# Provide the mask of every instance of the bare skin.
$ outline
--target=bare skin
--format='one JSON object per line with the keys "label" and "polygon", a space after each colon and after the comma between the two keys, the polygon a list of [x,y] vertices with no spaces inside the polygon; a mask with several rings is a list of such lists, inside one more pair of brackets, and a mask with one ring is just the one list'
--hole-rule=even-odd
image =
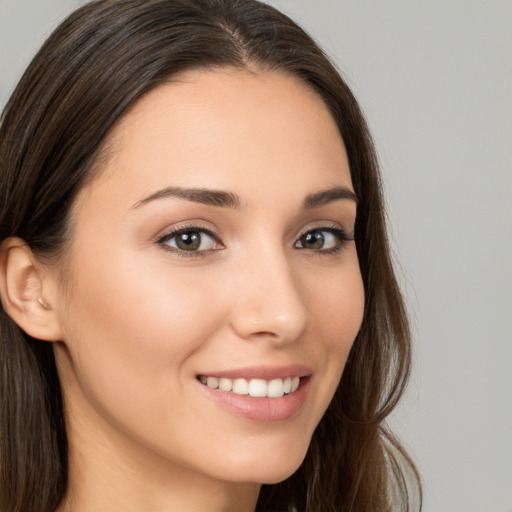
{"label": "bare skin", "polygon": [[[353,235],[356,207],[345,149],[334,121],[322,101],[299,81],[281,73],[250,74],[242,71],[189,72],[181,81],[161,86],[147,95],[126,115],[111,134],[113,152],[98,178],[80,192],[73,211],[72,239],[65,274],[59,274],[58,266],[39,272],[41,297],[54,330],[45,338],[53,341],[65,399],[70,450],[70,490],[59,512],[170,512],[253,512],[261,483],[276,483],[290,476],[301,464],[314,431],[335,392],[349,352],[362,320],[364,293]],[[267,410],[247,395],[234,408],[225,392],[200,382],[208,377],[241,376],[246,372],[249,379],[269,380],[300,375],[298,390],[277,398],[258,398],[261,405],[276,400]]]}

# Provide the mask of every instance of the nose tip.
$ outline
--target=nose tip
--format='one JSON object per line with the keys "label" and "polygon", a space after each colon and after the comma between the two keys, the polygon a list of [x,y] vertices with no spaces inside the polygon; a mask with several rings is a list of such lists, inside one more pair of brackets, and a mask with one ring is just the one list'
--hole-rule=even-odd
{"label": "nose tip", "polygon": [[298,338],[306,328],[308,321],[308,311],[297,285],[287,265],[281,265],[279,269],[274,267],[272,271],[263,275],[252,272],[250,282],[241,282],[241,287],[244,291],[239,296],[233,311],[231,320],[232,326],[238,336],[244,339],[267,339],[275,344],[283,345],[292,342]]}

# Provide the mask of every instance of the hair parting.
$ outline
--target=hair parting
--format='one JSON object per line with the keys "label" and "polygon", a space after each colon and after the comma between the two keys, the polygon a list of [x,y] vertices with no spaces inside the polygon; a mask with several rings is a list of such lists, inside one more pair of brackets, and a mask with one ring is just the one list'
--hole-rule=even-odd
{"label": "hair parting", "polygon": [[[9,101],[0,120],[0,241],[15,236],[24,239],[38,257],[50,260],[64,251],[69,236],[72,205],[79,190],[101,170],[101,160],[108,157],[108,136],[114,126],[144,94],[158,86],[177,79],[187,70],[233,68],[256,73],[267,70],[284,72],[298,79],[322,98],[336,122],[345,145],[358,204],[355,238],[365,291],[365,316],[334,398],[314,434],[306,459],[296,473],[280,484],[262,486],[257,508],[258,512],[318,512],[411,511],[421,509],[421,485],[415,465],[384,422],[403,394],[411,368],[411,348],[409,324],[390,256],[378,164],[368,127],[356,100],[337,70],[308,34],[275,8],[254,0],[96,0],[75,11],[51,35],[31,63]],[[66,431],[61,391],[51,344],[37,340],[24,333],[2,309],[0,313],[0,509],[4,512],[54,512],[65,496],[68,476]]]}

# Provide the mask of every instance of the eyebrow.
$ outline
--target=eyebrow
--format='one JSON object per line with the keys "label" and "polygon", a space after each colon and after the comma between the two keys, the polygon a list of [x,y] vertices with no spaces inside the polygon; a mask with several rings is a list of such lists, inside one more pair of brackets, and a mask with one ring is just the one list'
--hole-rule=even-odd
{"label": "eyebrow", "polygon": [[339,186],[323,190],[307,196],[304,202],[304,209],[311,209],[319,207],[338,200],[350,200],[358,202],[356,194],[348,188],[343,186]]}
{"label": "eyebrow", "polygon": [[229,192],[218,190],[198,188],[167,187],[152,194],[133,205],[133,209],[155,200],[165,198],[177,198],[212,206],[239,209],[241,206],[240,200],[236,194]]}
{"label": "eyebrow", "polygon": [[[162,189],[150,195],[134,204],[132,208],[137,208],[143,205],[158,199],[171,198],[181,199],[211,206],[237,209],[241,209],[241,202],[239,197],[235,193],[220,190],[201,188],[185,188],[172,186]],[[303,204],[303,209],[313,209],[338,200],[351,200],[357,202],[357,195],[347,187],[339,186],[324,190],[308,195]]]}

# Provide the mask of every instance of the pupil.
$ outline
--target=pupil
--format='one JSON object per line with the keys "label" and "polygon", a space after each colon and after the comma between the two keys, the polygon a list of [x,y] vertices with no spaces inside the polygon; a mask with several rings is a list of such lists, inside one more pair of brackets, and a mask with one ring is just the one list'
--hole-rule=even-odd
{"label": "pupil", "polygon": [[199,248],[201,242],[201,238],[199,233],[195,232],[187,232],[180,234],[177,238],[176,243],[179,248],[185,250],[195,250]]}
{"label": "pupil", "polygon": [[306,235],[305,241],[305,245],[310,248],[316,249],[320,249],[323,247],[324,243],[324,237],[322,233],[321,232],[317,232],[315,233],[310,233]]}

